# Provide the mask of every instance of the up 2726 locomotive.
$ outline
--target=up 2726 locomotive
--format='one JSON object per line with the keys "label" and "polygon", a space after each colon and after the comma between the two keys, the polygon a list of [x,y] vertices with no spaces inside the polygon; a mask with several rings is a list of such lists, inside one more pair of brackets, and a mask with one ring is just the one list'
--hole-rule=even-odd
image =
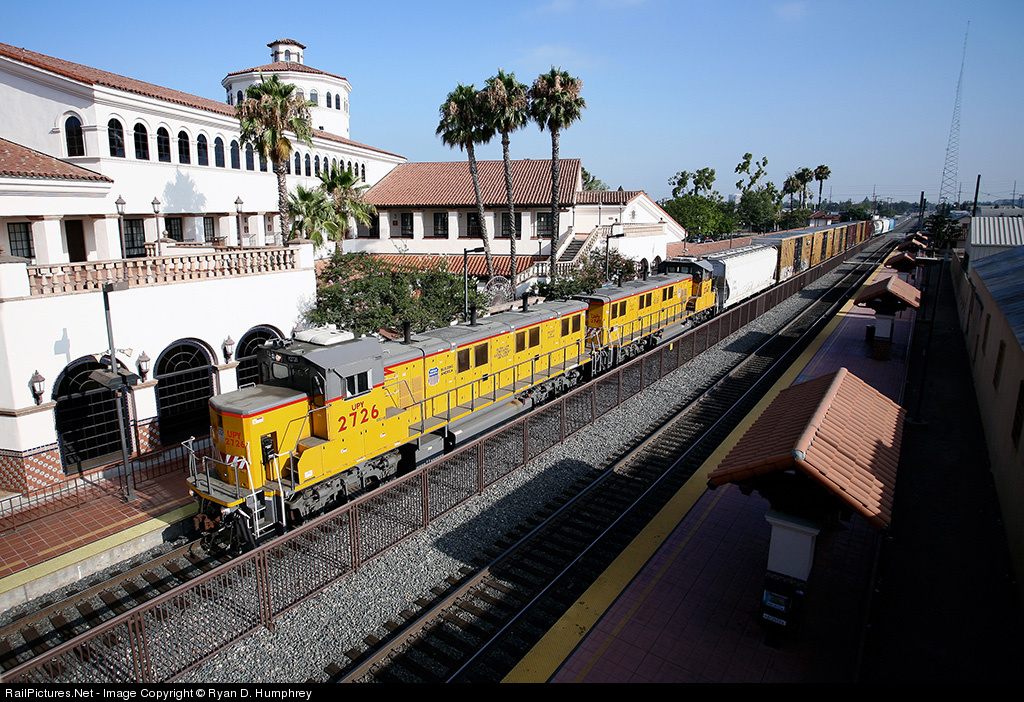
{"label": "up 2726 locomotive", "polygon": [[218,458],[206,458],[187,480],[201,508],[195,520],[200,530],[230,538],[236,546],[251,547],[266,533],[283,528],[430,459],[654,345],[668,327],[711,309],[715,302],[709,273],[698,268],[695,275],[672,273],[629,282],[573,300],[540,304],[497,314],[476,321],[422,332],[399,343],[326,330],[303,331],[290,340],[274,340],[257,351],[261,384],[216,396],[210,400],[212,435]]}

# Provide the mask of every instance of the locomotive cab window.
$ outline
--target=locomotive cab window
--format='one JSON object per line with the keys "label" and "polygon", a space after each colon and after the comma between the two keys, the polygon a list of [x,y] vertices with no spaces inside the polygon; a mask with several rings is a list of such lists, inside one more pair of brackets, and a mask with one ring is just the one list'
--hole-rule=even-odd
{"label": "locomotive cab window", "polygon": [[479,367],[488,363],[488,343],[484,343],[474,347],[474,367]]}
{"label": "locomotive cab window", "polygon": [[520,353],[526,349],[526,332],[522,331],[517,333],[515,337],[515,349],[516,353]]}
{"label": "locomotive cab window", "polygon": [[561,320],[561,336],[566,336],[570,334],[571,324],[571,319],[568,317],[566,317]]}
{"label": "locomotive cab window", "polygon": [[457,356],[457,373],[463,373],[471,369],[470,349],[463,349],[458,351]]}
{"label": "locomotive cab window", "polygon": [[360,373],[346,377],[346,398],[356,397],[370,391],[369,371],[365,371]]}
{"label": "locomotive cab window", "polygon": [[540,345],[540,327],[539,326],[529,329],[529,347],[532,348]]}
{"label": "locomotive cab window", "polygon": [[663,302],[673,298],[675,289],[673,285],[663,289]]}
{"label": "locomotive cab window", "polygon": [[578,314],[572,317],[572,331],[575,333],[580,331],[582,323],[582,314]]}

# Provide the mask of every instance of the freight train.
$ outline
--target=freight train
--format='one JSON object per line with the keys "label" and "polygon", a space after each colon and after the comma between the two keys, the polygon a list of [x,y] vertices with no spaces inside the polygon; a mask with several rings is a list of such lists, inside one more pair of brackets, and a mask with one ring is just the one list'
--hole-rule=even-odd
{"label": "freight train", "polygon": [[[321,329],[297,333],[292,340],[273,340],[257,351],[260,384],[210,398],[210,417],[215,456],[196,461],[188,479],[190,491],[199,504],[196,528],[237,548],[253,547],[263,536],[284,529],[429,460],[653,347],[668,329],[685,321],[700,320],[737,301],[738,269],[715,280],[716,261],[731,260],[726,254],[703,261],[684,259],[669,261],[666,272],[565,301],[547,302],[412,335],[398,342]],[[802,268],[804,259],[788,252],[812,249],[811,266],[858,243],[871,224],[809,229],[806,242],[791,246],[788,235],[768,247],[775,251],[773,284]]]}

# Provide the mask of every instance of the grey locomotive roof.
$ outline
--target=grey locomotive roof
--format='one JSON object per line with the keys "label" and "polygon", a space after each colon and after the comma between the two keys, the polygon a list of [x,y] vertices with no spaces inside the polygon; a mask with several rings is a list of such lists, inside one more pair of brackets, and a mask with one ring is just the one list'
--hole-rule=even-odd
{"label": "grey locomotive roof", "polygon": [[1024,247],[1019,247],[983,258],[972,263],[972,271],[978,276],[989,291],[1010,325],[1019,343],[1024,347]]}
{"label": "grey locomotive roof", "polygon": [[210,398],[210,406],[219,411],[241,415],[249,415],[264,412],[278,406],[307,398],[305,392],[285,387],[263,384],[220,395],[216,395]]}
{"label": "grey locomotive roof", "polygon": [[710,274],[713,270],[712,265],[702,258],[698,258],[693,256],[679,256],[666,260],[665,264],[670,267],[673,264],[690,264],[698,267],[706,271]]}
{"label": "grey locomotive roof", "polygon": [[617,286],[601,288],[592,294],[578,296],[582,299],[610,302],[627,298],[640,293],[687,280],[690,276],[685,274],[671,273],[652,275],[646,280],[636,280],[625,282],[621,287]]}

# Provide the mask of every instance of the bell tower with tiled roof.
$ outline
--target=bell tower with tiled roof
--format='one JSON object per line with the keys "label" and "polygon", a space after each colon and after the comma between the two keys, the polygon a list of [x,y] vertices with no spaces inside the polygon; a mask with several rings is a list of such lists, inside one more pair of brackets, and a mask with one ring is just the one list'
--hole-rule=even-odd
{"label": "bell tower with tiled roof", "polygon": [[258,82],[270,74],[277,74],[282,82],[294,84],[306,99],[314,104],[309,107],[312,127],[346,138],[350,138],[349,119],[349,95],[352,89],[348,80],[342,76],[326,72],[307,65],[304,60],[305,45],[293,39],[283,38],[267,43],[271,51],[271,63],[230,73],[221,81],[226,93],[226,103],[236,106],[243,97],[248,86]]}

